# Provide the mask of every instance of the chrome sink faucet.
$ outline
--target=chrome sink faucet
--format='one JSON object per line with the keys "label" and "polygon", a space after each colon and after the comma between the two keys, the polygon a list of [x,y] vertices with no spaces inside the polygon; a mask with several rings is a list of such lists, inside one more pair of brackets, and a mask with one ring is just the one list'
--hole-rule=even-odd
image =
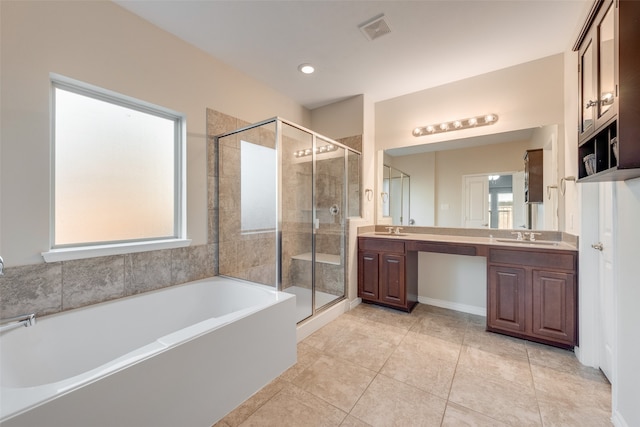
{"label": "chrome sink faucet", "polygon": [[511,234],[517,235],[516,238],[516,240],[520,241],[524,240],[523,236],[523,232],[518,231],[516,232],[511,232]]}
{"label": "chrome sink faucet", "polygon": [[2,257],[0,255],[0,276],[3,276],[4,274],[4,262]]}
{"label": "chrome sink faucet", "polygon": [[528,241],[535,242],[536,240],[536,235],[541,235],[541,233],[530,232],[528,233],[529,237]]}
{"label": "chrome sink faucet", "polygon": [[399,235],[401,230],[402,230],[402,227],[396,227],[394,233],[394,234]]}

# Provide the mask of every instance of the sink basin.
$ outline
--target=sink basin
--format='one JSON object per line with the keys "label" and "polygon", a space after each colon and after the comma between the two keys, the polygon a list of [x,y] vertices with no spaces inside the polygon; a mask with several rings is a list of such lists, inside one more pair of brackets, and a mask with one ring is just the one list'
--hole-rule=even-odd
{"label": "sink basin", "polygon": [[380,232],[376,232],[373,234],[377,235],[386,236],[392,236],[390,237],[399,236],[407,236],[407,234],[405,233],[395,234],[397,233]]}
{"label": "sink basin", "polygon": [[506,239],[496,239],[496,241],[506,243],[518,244],[529,245],[533,245],[554,246],[558,246],[558,242],[548,241],[530,241],[526,240]]}

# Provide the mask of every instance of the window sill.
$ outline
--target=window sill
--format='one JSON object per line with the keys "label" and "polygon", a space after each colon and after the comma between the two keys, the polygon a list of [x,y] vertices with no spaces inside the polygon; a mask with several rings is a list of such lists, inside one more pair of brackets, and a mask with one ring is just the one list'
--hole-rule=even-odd
{"label": "window sill", "polygon": [[43,252],[42,255],[46,263],[74,260],[96,257],[116,255],[157,250],[178,248],[190,246],[191,239],[168,239],[156,241],[129,243],[124,243],[94,246],[53,249],[47,252]]}

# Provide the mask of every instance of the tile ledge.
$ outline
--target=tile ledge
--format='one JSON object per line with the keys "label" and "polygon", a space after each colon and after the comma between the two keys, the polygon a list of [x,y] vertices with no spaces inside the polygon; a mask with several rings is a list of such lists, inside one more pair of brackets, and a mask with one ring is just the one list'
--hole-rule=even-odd
{"label": "tile ledge", "polygon": [[53,249],[49,251],[40,253],[46,263],[74,260],[105,256],[116,255],[157,250],[187,247],[191,244],[191,239],[167,239],[167,240],[127,243],[112,244],[80,247]]}

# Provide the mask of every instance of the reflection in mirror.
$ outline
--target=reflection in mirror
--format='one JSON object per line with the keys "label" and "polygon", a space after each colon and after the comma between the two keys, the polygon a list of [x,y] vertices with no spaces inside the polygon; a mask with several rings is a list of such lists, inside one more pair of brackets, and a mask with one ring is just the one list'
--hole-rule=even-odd
{"label": "reflection in mirror", "polygon": [[599,27],[599,58],[598,56],[599,65],[598,70],[600,71],[598,76],[600,93],[598,118],[603,115],[613,106],[615,84],[614,73],[614,7],[611,6],[602,21]]}
{"label": "reflection in mirror", "polygon": [[[379,158],[384,159],[378,165],[386,171],[379,175],[384,182],[384,177],[391,177],[391,167],[410,176],[411,184],[409,190],[411,205],[411,218],[416,226],[496,228],[558,230],[558,216],[561,206],[558,191],[546,191],[543,203],[526,205],[524,199],[524,154],[527,150],[542,148],[544,157],[544,189],[557,185],[558,168],[557,153],[558,125],[546,125],[541,127],[502,133],[386,150]],[[489,177],[494,175],[505,176],[510,176],[512,191],[500,188],[489,185]],[[466,177],[481,177],[484,184],[473,194],[467,194]],[[379,218],[392,216],[390,211],[379,211]],[[478,202],[472,205],[466,201],[473,196]],[[387,183],[379,182],[381,191]]]}
{"label": "reflection in mirror", "polygon": [[388,165],[383,165],[382,203],[383,216],[392,218],[391,225],[413,225],[410,216],[410,175]]}

